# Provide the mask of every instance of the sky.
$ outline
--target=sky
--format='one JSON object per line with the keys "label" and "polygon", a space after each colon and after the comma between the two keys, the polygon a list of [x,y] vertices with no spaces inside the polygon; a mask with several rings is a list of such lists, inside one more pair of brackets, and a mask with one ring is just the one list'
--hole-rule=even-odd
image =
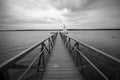
{"label": "sky", "polygon": [[50,29],[56,28],[54,29],[59,29],[63,27],[63,24],[65,24],[67,28],[85,29],[98,28],[120,28],[120,0],[0,0],[0,29],[32,29],[39,29],[43,28],[47,29],[51,28]]}

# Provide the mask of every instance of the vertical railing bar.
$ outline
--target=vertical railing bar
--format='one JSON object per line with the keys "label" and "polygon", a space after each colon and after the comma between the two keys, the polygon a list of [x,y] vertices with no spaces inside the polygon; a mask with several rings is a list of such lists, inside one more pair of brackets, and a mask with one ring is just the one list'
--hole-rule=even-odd
{"label": "vertical railing bar", "polygon": [[[109,80],[97,67],[85,56],[84,56],[82,52],[81,52],[75,47],[74,47],[86,60],[92,65],[95,70],[96,68],[96,70],[105,80]],[[72,46],[73,46],[73,45],[72,44]]]}
{"label": "vertical railing bar", "polygon": [[[40,60],[41,62],[41,57],[43,60],[42,59],[43,63],[43,67],[45,70],[45,59],[44,56],[45,58],[44,53],[45,46],[44,48],[45,44],[43,43],[41,43],[42,47],[41,48],[41,52],[32,62],[22,75],[20,77],[18,80],[21,80],[24,76],[29,70],[32,66],[39,56],[40,56]],[[39,64],[38,69],[40,65],[40,62],[39,62],[38,66]],[[42,57],[42,56],[43,56],[44,57]]]}
{"label": "vertical railing bar", "polygon": [[32,62],[28,67],[19,78],[18,80],[24,79],[23,78],[26,73],[27,73],[34,63],[38,58],[44,50],[44,48],[42,52],[41,50],[41,53],[36,56],[38,57],[35,57],[35,58]]}
{"label": "vertical railing bar", "polygon": [[[74,46],[73,45],[70,45],[73,46],[82,57],[87,60],[87,62],[89,62],[89,64],[93,66],[94,69],[96,70],[105,80],[109,80],[108,77],[105,76],[87,57],[83,55],[83,53],[79,51],[79,49],[78,49],[79,47],[78,47],[79,45],[77,45],[77,48]],[[62,37],[65,38],[65,37]],[[61,33],[62,34],[62,33]],[[65,36],[65,35],[64,36]],[[70,38],[70,37],[69,38]],[[65,40],[66,41],[66,40]],[[78,43],[79,44],[79,43]],[[70,48],[69,48],[70,49]],[[78,58],[78,57],[77,58]]]}
{"label": "vertical railing bar", "polygon": [[51,47],[53,47],[54,43],[53,45],[52,37],[51,39]]}
{"label": "vertical railing bar", "polygon": [[51,50],[51,42],[49,37],[48,41],[49,41],[48,47],[49,45],[49,53]]}
{"label": "vertical railing bar", "polygon": [[114,61],[115,61],[120,64],[120,59],[117,58],[106,53],[100,50],[98,50],[98,49],[91,46],[80,41],[78,41],[74,39],[70,38],[73,40],[80,43],[81,44],[97,52],[100,54],[101,54],[107,57],[108,58],[113,60]]}
{"label": "vertical railing bar", "polygon": [[41,63],[42,54],[41,56],[40,54],[38,64],[37,72],[39,72],[39,68]]}
{"label": "vertical railing bar", "polygon": [[37,71],[38,73],[40,71],[39,66],[40,68],[41,61],[43,57],[42,55],[44,54],[43,48],[44,50],[45,46],[44,48],[44,43],[45,42],[41,43],[41,50],[39,51],[43,51],[40,56],[39,59]]}
{"label": "vertical railing bar", "polygon": [[43,58],[42,62],[43,60],[43,70],[45,70],[45,59],[44,50],[43,52],[42,56],[43,54],[42,60]]}
{"label": "vertical railing bar", "polygon": [[[9,66],[10,66],[19,60],[19,59],[21,59],[20,57],[24,57],[28,53],[34,50],[36,47],[40,46],[41,44],[40,42],[27,49],[19,54],[19,55],[17,55],[15,57],[5,62],[6,62],[0,65],[0,80],[2,77],[5,78],[5,80],[10,80],[10,77],[8,75],[9,75],[8,68],[9,68]],[[41,55],[41,53],[44,51],[41,51],[41,53],[39,55],[38,54],[36,58],[34,58],[33,62],[28,66],[28,68],[24,71],[24,73],[20,76],[19,80],[21,80],[23,76],[24,77],[24,76],[31,67],[33,65],[34,61],[36,61],[37,58]],[[53,40],[54,43],[55,39],[57,35],[55,34],[50,37],[49,37],[49,39],[52,37],[52,40],[51,41]],[[46,50],[48,51],[48,49],[47,46],[45,44]],[[45,42],[46,40],[48,40],[48,38],[41,42]],[[45,61],[43,60],[43,66],[45,63],[44,63]],[[7,71],[6,70],[2,70],[2,69],[7,69]],[[6,76],[4,77],[4,75],[7,75],[7,79]],[[44,59],[44,55],[43,55],[43,59]],[[53,46],[53,43],[51,42]],[[44,50],[44,49],[43,49]],[[2,72],[3,71],[3,72]],[[2,75],[3,75],[3,76]],[[3,79],[4,80],[4,79]]]}

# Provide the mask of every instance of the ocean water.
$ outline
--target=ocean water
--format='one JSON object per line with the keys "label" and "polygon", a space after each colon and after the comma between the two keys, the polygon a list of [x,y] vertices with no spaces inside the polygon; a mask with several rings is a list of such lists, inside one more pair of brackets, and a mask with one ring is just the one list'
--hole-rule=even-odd
{"label": "ocean water", "polygon": [[[50,32],[51,31],[5,31],[3,32],[4,31],[0,32],[0,63],[1,63],[7,60],[8,59],[9,59],[18,54],[24,50],[35,44],[35,43],[43,41],[45,39],[51,35]],[[89,45],[94,47],[107,53],[120,59],[120,30],[100,31],[100,30],[98,31],[69,31],[69,34],[68,35],[75,39],[79,41],[81,41]]]}
{"label": "ocean water", "polygon": [[45,39],[51,35],[49,31],[1,31],[0,34],[0,63],[1,63],[5,61],[6,61],[6,60],[11,58],[24,50],[28,48],[36,43],[43,41]]}
{"label": "ocean water", "polygon": [[106,52],[106,53],[111,55],[120,59],[120,30],[102,30],[104,31],[98,30],[95,30],[91,31],[69,31],[69,34],[68,35],[77,40],[87,44],[98,49],[103,51]]}

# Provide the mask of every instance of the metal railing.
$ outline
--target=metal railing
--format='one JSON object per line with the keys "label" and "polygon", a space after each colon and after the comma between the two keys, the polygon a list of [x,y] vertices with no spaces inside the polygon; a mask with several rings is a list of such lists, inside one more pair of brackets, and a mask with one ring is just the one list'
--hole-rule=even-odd
{"label": "metal railing", "polygon": [[68,50],[72,56],[75,61],[76,65],[81,73],[84,79],[85,80],[120,80],[120,60],[115,57],[112,56],[104,52],[90,46],[82,42],[76,40],[70,37],[63,33],[60,33],[63,40],[65,44],[65,45],[68,49]]}
{"label": "metal railing", "polygon": [[22,80],[29,70],[38,58],[39,60],[38,61],[38,65],[36,66],[39,66],[35,69],[37,69],[37,72],[42,71],[46,70],[45,69],[46,64],[45,66],[46,62],[45,64],[46,60],[45,62],[45,52],[47,52],[50,56],[53,46],[54,46],[57,35],[57,33],[54,33],[53,35],[41,42],[39,42],[31,47],[20,53],[12,58],[1,64],[0,65],[0,80],[11,80],[11,78],[9,74],[9,71],[8,70],[12,68],[13,65],[14,67],[15,63],[16,63],[22,59],[27,55],[37,48],[40,47],[40,52],[34,59],[30,64],[28,67],[17,80]]}

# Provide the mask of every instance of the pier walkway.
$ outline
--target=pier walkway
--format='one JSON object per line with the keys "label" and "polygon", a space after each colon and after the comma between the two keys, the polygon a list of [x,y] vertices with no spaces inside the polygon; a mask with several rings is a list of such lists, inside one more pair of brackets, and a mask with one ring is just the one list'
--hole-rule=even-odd
{"label": "pier walkway", "polygon": [[79,72],[76,67],[74,62],[72,58],[64,45],[61,38],[59,34],[58,34],[55,45],[50,58],[48,64],[46,68],[46,70],[43,77],[43,80],[82,80],[82,78]]}
{"label": "pier walkway", "polygon": [[0,80],[120,80],[120,59],[119,59],[108,54],[95,48],[84,43],[76,40],[66,35],[68,33],[57,32],[55,33],[41,42],[39,42],[27,49],[10,59],[0,64]]}

